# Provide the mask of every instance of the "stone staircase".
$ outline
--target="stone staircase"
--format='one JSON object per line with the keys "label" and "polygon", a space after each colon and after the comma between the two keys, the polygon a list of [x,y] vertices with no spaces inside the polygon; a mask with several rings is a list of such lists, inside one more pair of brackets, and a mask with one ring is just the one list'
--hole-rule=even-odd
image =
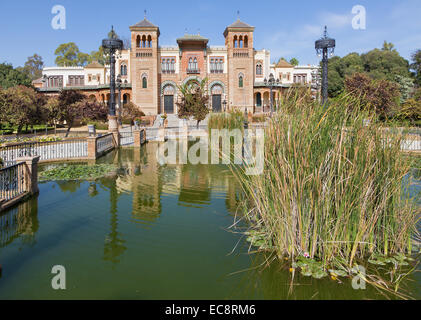
{"label": "stone staircase", "polygon": [[[167,128],[172,128],[182,126],[182,120],[180,120],[176,114],[168,114],[167,121],[168,119],[168,123]],[[153,125],[153,128],[159,128],[160,122],[160,115],[158,115]],[[200,126],[207,126],[208,121],[210,114],[206,115],[208,116],[204,120],[200,122]],[[188,126],[191,127],[195,127],[196,125],[196,121],[192,119],[188,119]]]}

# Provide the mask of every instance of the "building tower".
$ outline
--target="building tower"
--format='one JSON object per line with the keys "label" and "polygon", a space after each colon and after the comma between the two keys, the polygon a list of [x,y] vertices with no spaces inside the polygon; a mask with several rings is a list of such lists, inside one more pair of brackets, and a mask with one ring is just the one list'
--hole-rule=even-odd
{"label": "building tower", "polygon": [[144,20],[130,27],[131,35],[131,48],[130,59],[133,102],[147,115],[154,115],[158,113],[159,99],[158,66],[158,50],[160,33],[159,28],[147,20],[145,15]]}
{"label": "building tower", "polygon": [[225,45],[227,49],[228,67],[228,80],[229,102],[229,108],[237,107],[243,111],[247,108],[248,111],[253,111],[253,99],[254,77],[254,55],[253,36],[254,28],[239,19],[226,28],[224,32],[225,41]]}

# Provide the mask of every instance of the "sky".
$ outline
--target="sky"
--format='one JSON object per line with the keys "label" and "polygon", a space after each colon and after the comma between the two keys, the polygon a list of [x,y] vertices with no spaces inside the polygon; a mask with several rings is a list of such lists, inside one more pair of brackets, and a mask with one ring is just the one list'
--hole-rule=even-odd
{"label": "sky", "polygon": [[[28,57],[36,53],[42,56],[46,66],[54,66],[54,51],[62,43],[75,42],[81,51],[88,53],[97,49],[113,25],[119,37],[130,38],[129,26],[143,20],[146,9],[147,19],[159,27],[161,32],[160,45],[176,45],[176,39],[185,33],[201,35],[208,38],[210,46],[224,45],[223,30],[237,19],[237,10],[241,20],[255,27],[254,40],[255,49],[267,49],[271,51],[271,60],[275,61],[281,57],[288,59],[297,58],[301,64],[317,64],[319,59],[314,51],[314,41],[322,36],[324,25],[328,26],[329,36],[336,39],[336,55],[343,56],[351,52],[363,53],[375,48],[380,48],[385,40],[393,43],[401,55],[409,60],[412,53],[421,47],[421,0],[297,0],[293,1],[277,0],[212,0],[179,1],[103,0],[13,0],[0,0],[0,63],[4,62],[11,63],[15,67],[23,65]],[[66,11],[66,29],[54,30],[51,23],[55,15],[51,9],[56,5],[62,5]],[[352,22],[357,17],[351,11],[355,5],[364,6],[366,13],[366,29],[354,29]]]}

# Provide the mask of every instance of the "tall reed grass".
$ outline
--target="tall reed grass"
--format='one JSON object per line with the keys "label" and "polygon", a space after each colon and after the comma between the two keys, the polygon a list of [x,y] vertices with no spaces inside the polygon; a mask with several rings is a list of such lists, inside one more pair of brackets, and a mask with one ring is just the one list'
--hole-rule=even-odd
{"label": "tall reed grass", "polygon": [[338,259],[351,268],[358,259],[366,259],[374,254],[386,255],[411,253],[413,240],[420,239],[416,227],[420,212],[412,200],[405,195],[402,181],[411,169],[411,158],[400,152],[402,138],[406,135],[404,131],[399,134],[387,135],[374,115],[361,111],[357,101],[345,95],[331,101],[327,109],[312,100],[309,93],[304,94],[291,90],[282,101],[277,113],[270,121],[265,140],[265,162],[264,173],[259,176],[249,176],[236,172],[245,192],[246,216],[254,230],[264,237],[279,258],[305,256],[316,259],[327,266]]}
{"label": "tall reed grass", "polygon": [[235,129],[239,129],[243,130],[244,126],[245,116],[241,111],[237,110],[231,110],[226,113],[212,114],[211,115],[208,121],[208,130],[217,129],[226,129],[230,130]]}

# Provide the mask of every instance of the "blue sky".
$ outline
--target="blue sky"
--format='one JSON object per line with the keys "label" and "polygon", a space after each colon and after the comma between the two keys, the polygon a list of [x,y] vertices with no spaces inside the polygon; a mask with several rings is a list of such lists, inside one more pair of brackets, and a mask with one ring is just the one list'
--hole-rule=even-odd
{"label": "blue sky", "polygon": [[[224,45],[224,39],[222,34],[226,26],[237,20],[237,10],[240,10],[240,19],[256,27],[253,47],[257,49],[271,49],[272,60],[282,57],[289,59],[296,56],[302,64],[319,62],[314,50],[314,41],[321,36],[324,24],[328,25],[329,35],[337,39],[336,55],[342,56],[350,52],[365,52],[377,47],[381,47],[384,40],[394,43],[401,55],[408,59],[413,51],[421,48],[421,0],[319,0],[315,1],[305,0],[286,1],[280,0],[240,1],[236,0],[154,1],[126,0],[122,1],[96,0],[37,0],[2,0],[0,6],[0,62],[9,62],[16,66],[23,65],[29,55],[37,53],[42,56],[46,65],[54,65],[54,52],[59,44],[73,41],[78,45],[81,51],[89,53],[93,50],[97,50],[101,42],[113,24],[120,37],[130,37],[129,26],[143,19],[145,8],[149,20],[161,28],[160,45],[176,45],[176,38],[184,34],[186,28],[189,33],[198,33],[210,39],[209,45]],[[353,30],[351,22],[353,15],[351,11],[354,5],[363,5],[367,11],[367,23],[366,30]],[[52,7],[58,4],[66,7],[66,30],[55,30],[51,27]]]}

